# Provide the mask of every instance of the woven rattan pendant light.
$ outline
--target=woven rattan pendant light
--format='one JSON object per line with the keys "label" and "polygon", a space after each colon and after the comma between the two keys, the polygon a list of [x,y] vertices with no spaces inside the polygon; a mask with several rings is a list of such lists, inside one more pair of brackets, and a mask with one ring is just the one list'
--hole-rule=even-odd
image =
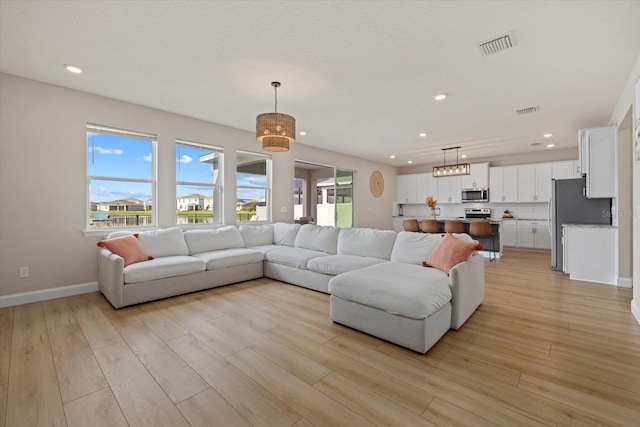
{"label": "woven rattan pendant light", "polygon": [[273,82],[270,84],[274,87],[275,95],[275,111],[272,113],[264,113],[257,116],[256,121],[256,139],[261,142],[264,150],[274,152],[281,152],[289,150],[289,145],[295,141],[295,118],[289,115],[277,112],[277,88],[281,86],[281,82]]}

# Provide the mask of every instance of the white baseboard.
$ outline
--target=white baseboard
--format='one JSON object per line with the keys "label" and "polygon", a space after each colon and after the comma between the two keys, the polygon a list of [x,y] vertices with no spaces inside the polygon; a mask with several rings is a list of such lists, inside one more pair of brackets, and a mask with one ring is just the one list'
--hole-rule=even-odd
{"label": "white baseboard", "polygon": [[637,299],[633,299],[631,302],[631,311],[637,322],[640,324],[640,303]]}
{"label": "white baseboard", "polygon": [[0,296],[0,308],[43,301],[53,299],[93,292],[98,291],[98,282],[92,282],[90,283],[72,285],[48,289],[40,290],[8,295]]}
{"label": "white baseboard", "polygon": [[617,286],[629,288],[631,288],[633,284],[633,279],[630,277],[620,277],[620,275],[617,279]]}

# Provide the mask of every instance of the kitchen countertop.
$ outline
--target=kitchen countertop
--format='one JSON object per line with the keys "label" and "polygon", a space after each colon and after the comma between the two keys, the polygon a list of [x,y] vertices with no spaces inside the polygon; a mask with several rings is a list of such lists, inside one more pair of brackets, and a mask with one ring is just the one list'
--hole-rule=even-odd
{"label": "kitchen countertop", "polygon": [[562,224],[563,227],[584,228],[608,228],[617,229],[617,226],[601,224]]}
{"label": "kitchen countertop", "polygon": [[[476,218],[472,219],[468,219],[457,217],[437,217],[435,221],[443,222],[449,220],[457,220],[466,223],[477,220],[482,220]],[[418,218],[420,217],[404,216],[394,216],[394,218],[403,219],[415,219],[419,220],[428,219],[434,219],[431,217],[424,217]],[[491,223],[499,223],[503,221],[502,219],[490,218],[489,221]]]}

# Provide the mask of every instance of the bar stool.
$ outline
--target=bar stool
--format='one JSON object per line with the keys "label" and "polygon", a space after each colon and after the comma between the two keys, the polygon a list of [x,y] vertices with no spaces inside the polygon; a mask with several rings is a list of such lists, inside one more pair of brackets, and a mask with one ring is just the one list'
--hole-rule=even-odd
{"label": "bar stool", "polygon": [[434,219],[423,219],[421,222],[420,227],[421,231],[425,233],[438,233],[439,229],[437,221]]}
{"label": "bar stool", "polygon": [[454,233],[458,234],[460,233],[464,233],[464,226],[462,222],[461,221],[453,220],[449,220],[445,221],[445,232],[448,233]]}
{"label": "bar stool", "polygon": [[413,232],[417,232],[421,230],[420,229],[417,219],[404,219],[403,222],[403,227],[405,231]]}
{"label": "bar stool", "polygon": [[[471,221],[469,229],[469,235],[474,238],[481,237],[491,237],[491,250],[489,253],[489,258],[490,262],[496,260],[495,251],[495,235],[491,228],[491,224],[487,221]],[[491,257],[493,253],[493,258]]]}

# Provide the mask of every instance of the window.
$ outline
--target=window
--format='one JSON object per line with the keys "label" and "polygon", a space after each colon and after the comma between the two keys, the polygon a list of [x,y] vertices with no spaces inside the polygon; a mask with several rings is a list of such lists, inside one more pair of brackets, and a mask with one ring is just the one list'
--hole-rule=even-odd
{"label": "window", "polygon": [[87,125],[87,202],[86,226],[88,230],[104,227],[125,228],[154,226],[156,222],[153,208],[155,201],[155,181],[156,135],[114,129],[95,125]]}
{"label": "window", "polygon": [[222,148],[204,145],[192,142],[176,140],[176,224],[221,223],[223,210],[221,194],[222,184]]}
{"label": "window", "polygon": [[271,215],[270,203],[271,195],[271,161],[270,156],[241,151],[237,151],[236,185],[237,189],[236,199],[237,203],[236,212],[236,222],[253,221],[271,221]]}

